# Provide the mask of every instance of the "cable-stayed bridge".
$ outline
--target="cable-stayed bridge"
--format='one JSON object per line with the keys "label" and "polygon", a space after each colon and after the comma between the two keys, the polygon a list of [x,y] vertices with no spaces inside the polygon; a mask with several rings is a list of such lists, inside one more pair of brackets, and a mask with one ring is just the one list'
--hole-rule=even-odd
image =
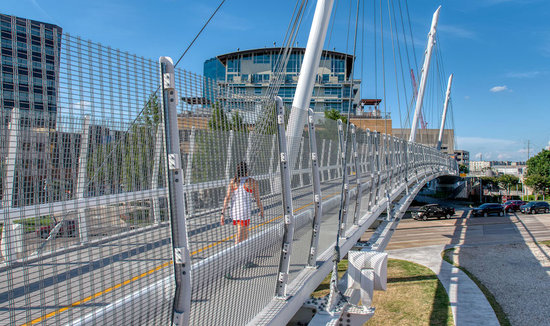
{"label": "cable-stayed bridge", "polygon": [[[237,92],[228,86],[179,69],[163,56],[158,63],[65,34],[55,47],[56,74],[51,76],[58,94],[51,99],[57,110],[37,111],[3,107],[0,148],[2,157],[2,228],[0,278],[0,320],[9,325],[99,325],[138,324],[243,325],[284,324],[293,317],[312,292],[346,254],[373,260],[370,268],[358,257],[354,280],[361,284],[340,292],[334,283],[332,295],[324,302],[330,320],[343,311],[360,319],[373,315],[366,301],[370,288],[384,287],[384,256],[380,256],[410,202],[425,184],[442,175],[458,175],[456,162],[434,148],[327,119],[319,119],[312,111],[284,105],[276,96],[258,97]],[[226,196],[231,202],[231,184],[240,163],[245,161],[264,213],[260,218],[260,207],[253,203],[251,221],[243,241],[238,242],[234,217],[221,214]],[[370,242],[359,250],[355,247],[362,233],[376,225],[377,230]]]}

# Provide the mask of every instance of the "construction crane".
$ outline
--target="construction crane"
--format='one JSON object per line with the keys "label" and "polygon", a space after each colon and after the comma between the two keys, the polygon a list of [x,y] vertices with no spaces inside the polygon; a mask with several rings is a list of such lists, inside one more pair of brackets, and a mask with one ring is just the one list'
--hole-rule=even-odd
{"label": "construction crane", "polygon": [[[414,91],[413,100],[417,97],[417,93],[418,91],[415,77],[413,69],[410,70],[410,71],[413,88]],[[427,126],[428,124],[423,118],[422,110],[421,109],[419,113],[419,117],[421,128],[422,129],[427,129]]]}

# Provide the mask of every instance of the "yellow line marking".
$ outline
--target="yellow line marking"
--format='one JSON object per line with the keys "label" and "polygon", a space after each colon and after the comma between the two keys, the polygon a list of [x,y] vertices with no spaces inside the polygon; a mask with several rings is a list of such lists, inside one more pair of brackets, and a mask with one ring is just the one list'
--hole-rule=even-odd
{"label": "yellow line marking", "polygon": [[[115,285],[69,305],[49,313],[20,326],[30,326],[39,323],[56,315],[94,299],[100,296],[110,292],[141,278],[149,275],[159,270],[172,264],[174,261],[169,261],[137,276],[123,282]],[[192,256],[229,240],[236,236],[232,235],[221,240],[208,245],[195,251],[190,254]],[[280,215],[270,220],[262,223],[251,228],[251,230],[270,223],[282,217],[284,215]],[[311,202],[293,210],[294,213],[312,205],[315,202]],[[324,199],[334,196],[340,193],[332,193],[321,198]]]}
{"label": "yellow line marking", "polygon": [[98,297],[102,295],[110,292],[121,287],[139,279],[146,276],[151,274],[163,268],[172,264],[172,261],[169,261],[152,269],[148,271],[116,285],[94,294],[81,300],[75,302],[70,305],[64,307],[40,317],[28,323],[21,325],[24,326],[28,326],[36,324],[54,316],[67,310],[87,302]]}

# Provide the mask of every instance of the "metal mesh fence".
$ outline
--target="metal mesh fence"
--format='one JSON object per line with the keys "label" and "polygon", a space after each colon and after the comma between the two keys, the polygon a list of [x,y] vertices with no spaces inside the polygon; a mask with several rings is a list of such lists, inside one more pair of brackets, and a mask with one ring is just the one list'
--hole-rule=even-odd
{"label": "metal mesh fence", "polygon": [[[38,53],[32,45],[35,39],[28,35],[27,47],[18,49],[18,55],[27,59],[10,64],[2,63],[2,77],[13,75],[13,84],[4,84],[1,102],[0,149],[2,164],[2,231],[0,277],[0,319],[7,324],[64,324],[94,314],[101,325],[143,320],[153,324],[168,323],[171,310],[172,290],[168,287],[158,289],[156,296],[143,300],[137,297],[130,309],[117,314],[109,313],[115,305],[148,286],[164,279],[172,274],[169,225],[163,167],[163,130],[158,128],[161,119],[156,91],[159,83],[158,65],[154,62],[65,34],[55,40],[53,53]],[[8,96],[7,88],[13,88],[15,97]]]}
{"label": "metal mesh fence", "polygon": [[[244,324],[259,312],[274,297],[280,252],[282,245],[280,182],[277,173],[279,151],[275,127],[274,102],[236,92],[231,88],[199,76],[176,69],[176,84],[180,100],[178,120],[184,177],[185,203],[189,238],[190,254],[193,264],[192,275],[191,324],[214,325],[235,325]],[[273,123],[265,123],[270,117]]]}
{"label": "metal mesh fence", "polygon": [[[30,35],[25,53],[27,60],[2,61],[1,76],[3,83],[0,134],[2,217],[0,276],[0,319],[10,324],[170,324],[174,294],[171,227],[171,206],[166,158],[165,122],[158,63],[65,34],[54,40],[53,52],[35,53]],[[354,136],[335,121],[323,119],[314,122],[322,208],[318,226],[314,222],[315,198],[311,135],[306,125],[299,139],[286,139],[278,127],[286,122],[290,108],[281,109],[274,99],[256,97],[254,93],[177,69],[174,79],[178,96],[177,121],[183,188],[183,203],[191,266],[191,294],[189,317],[191,325],[239,325],[248,323],[270,303],[282,285],[294,282],[307,265],[316,266],[315,255],[332,250],[337,233],[343,176],[347,176],[349,194],[344,206],[347,212],[342,236],[394,189],[405,183],[404,177],[418,177],[420,166],[457,168],[432,149],[412,144],[406,159],[410,171],[398,166],[405,148],[394,137],[358,130]],[[298,152],[286,154],[297,157],[287,184],[283,141],[299,143]],[[285,206],[293,207],[290,215]]]}

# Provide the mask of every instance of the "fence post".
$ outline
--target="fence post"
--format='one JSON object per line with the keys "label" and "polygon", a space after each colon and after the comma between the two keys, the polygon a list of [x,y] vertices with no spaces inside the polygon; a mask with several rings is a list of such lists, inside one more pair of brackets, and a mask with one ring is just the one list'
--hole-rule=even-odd
{"label": "fence post", "polygon": [[231,178],[230,171],[231,160],[232,154],[232,148],[234,140],[234,131],[230,129],[229,133],[228,146],[227,151],[227,155],[225,169],[225,179],[228,180]]}
{"label": "fence post", "polygon": [[[332,139],[329,139],[329,142],[327,156],[327,162],[326,166],[329,167],[330,167],[331,162],[330,161],[330,154],[332,153],[331,148],[332,150]],[[332,172],[331,174],[332,169],[328,168],[327,170],[328,172],[327,176],[329,181],[330,180],[332,179]],[[336,164],[338,164],[337,161]],[[337,175],[337,170],[336,173]]]}
{"label": "fence post", "polygon": [[279,267],[276,290],[276,296],[285,298],[290,264],[290,258],[292,251],[292,245],[295,225],[292,199],[290,183],[291,178],[285,131],[284,116],[284,109],[281,97],[276,97],[277,120],[279,149],[279,155],[281,179],[282,191],[282,197],[284,220],[284,225],[283,244],[281,252]]}
{"label": "fence post", "polygon": [[[175,72],[172,59],[168,57],[160,57],[159,61],[161,73],[162,101],[165,124],[166,154],[166,167],[168,174],[169,204],[171,223],[174,267],[176,286],[173,303],[172,325],[189,325],[191,299],[191,281],[190,277],[191,265],[188,242],[185,213],[185,205],[183,195],[183,170],[181,164],[181,157],[177,110],[178,95],[175,89]],[[187,176],[191,176],[189,170]]]}
{"label": "fence post", "polygon": [[366,158],[367,159],[366,163],[367,168],[366,172],[370,174],[370,188],[368,193],[367,208],[368,211],[371,211],[373,203],[373,194],[375,178],[374,169],[375,164],[374,163],[374,156],[372,155],[374,152],[374,144],[373,140],[374,136],[374,133],[371,133],[369,129],[367,129],[366,133],[366,141],[367,145]]}
{"label": "fence post", "polygon": [[274,192],[274,175],[273,177],[274,169],[273,163],[275,156],[275,150],[276,148],[277,136],[273,134],[272,141],[271,153],[269,167],[268,173],[269,171],[270,191],[272,195]]}
{"label": "fence post", "polygon": [[343,179],[343,189],[341,204],[341,225],[340,223],[341,231],[340,236],[345,235],[346,225],[347,227],[347,222],[349,198],[349,187],[348,172],[346,156],[347,152],[347,141],[344,140],[343,122],[340,119],[337,121],[338,125],[338,133],[340,153],[340,157],[341,175]]}
{"label": "fence post", "polygon": [[[88,154],[89,140],[89,133],[90,117],[86,115],[83,120],[83,127],[81,135],[80,144],[80,149],[79,158],[77,179],[76,198],[80,199],[84,198],[84,193],[86,186],[86,177]],[[85,209],[78,209],[78,220],[79,238],[81,243],[84,243],[88,241],[88,233]]]}
{"label": "fence post", "polygon": [[[14,179],[18,149],[18,143],[20,132],[20,114],[18,108],[13,108],[8,128],[9,132],[8,139],[7,155],[5,167],[6,171],[6,176],[3,183],[4,190],[3,188],[2,208],[9,212],[9,208],[13,206]],[[8,214],[5,214],[3,218],[3,223],[1,243],[1,251],[6,263],[10,264],[17,259],[17,248],[14,247],[15,237],[12,220]]]}
{"label": "fence post", "polygon": [[309,140],[311,164],[312,180],[314,203],[314,214],[312,224],[312,232],[309,256],[308,259],[308,267],[316,267],[317,252],[318,248],[320,222],[322,215],[322,198],[320,182],[319,165],[319,158],[317,154],[317,149],[315,129],[314,118],[314,113],[312,109],[308,109],[308,122]]}
{"label": "fence post", "polygon": [[[187,159],[186,171],[185,176],[185,182],[187,185],[191,184],[191,176],[194,152],[195,142],[195,131],[196,131],[194,126],[192,126],[190,135],[189,144],[189,153]],[[194,212],[194,207],[192,193],[193,192],[189,191],[184,194],[185,198],[185,202],[187,203],[187,214],[191,216]]]}
{"label": "fence post", "polygon": [[[152,175],[151,185],[151,189],[154,190],[158,189],[159,183],[158,181],[160,169],[160,162],[162,153],[163,135],[163,126],[160,122],[157,127],[155,143],[154,154],[154,161]],[[160,223],[160,211],[159,198],[157,197],[152,198],[153,204],[153,220],[155,224]]]}
{"label": "fence post", "polygon": [[322,139],[322,144],[320,160],[319,160],[321,164],[320,163],[321,171],[321,180],[322,182],[326,180],[325,174],[326,166],[327,166],[326,161],[324,164],[325,150],[326,139]]}
{"label": "fence post", "polygon": [[361,175],[359,161],[359,156],[357,150],[356,129],[355,125],[351,124],[352,150],[352,156],[355,164],[356,188],[356,201],[355,206],[354,217],[353,221],[354,225],[357,225],[361,208],[362,197],[363,191],[362,193]]}

